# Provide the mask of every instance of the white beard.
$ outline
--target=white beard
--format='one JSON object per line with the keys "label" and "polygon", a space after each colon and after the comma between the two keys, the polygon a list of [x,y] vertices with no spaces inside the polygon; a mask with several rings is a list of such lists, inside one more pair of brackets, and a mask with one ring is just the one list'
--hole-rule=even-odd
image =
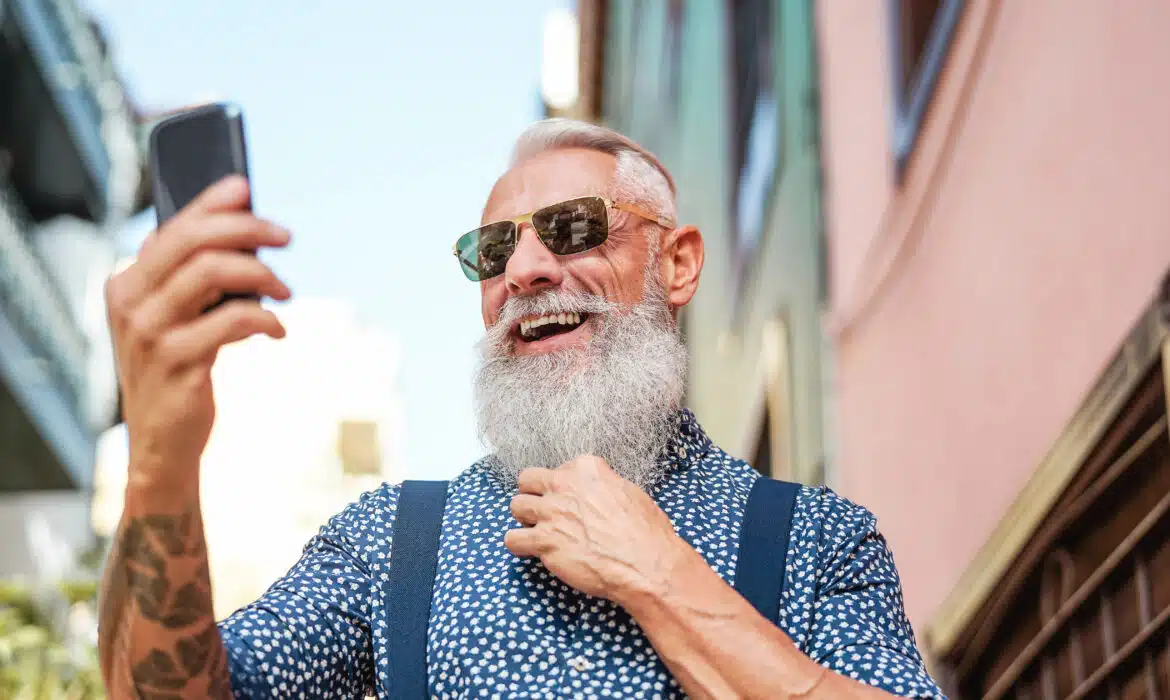
{"label": "white beard", "polygon": [[[605,459],[620,476],[646,489],[664,474],[657,458],[675,434],[686,381],[687,354],[655,270],[648,273],[642,302],[625,307],[592,295],[562,291],[509,299],[501,310],[500,317],[479,343],[481,361],[474,381],[476,413],[480,438],[495,453],[486,465],[510,482],[526,467],[555,467],[587,453]],[[509,329],[523,316],[561,312],[588,313],[593,332],[587,346],[537,355],[513,356]]]}

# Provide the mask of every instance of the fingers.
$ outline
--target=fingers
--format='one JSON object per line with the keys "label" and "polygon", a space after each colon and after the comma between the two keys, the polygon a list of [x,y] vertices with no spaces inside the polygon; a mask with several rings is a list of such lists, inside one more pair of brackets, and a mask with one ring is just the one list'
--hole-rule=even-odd
{"label": "fingers", "polygon": [[205,213],[229,211],[238,211],[248,206],[250,202],[250,187],[246,178],[239,175],[229,175],[209,186],[195,198],[175,216],[179,217],[191,213]]}
{"label": "fingers", "polygon": [[244,212],[226,212],[186,218],[176,217],[163,226],[143,247],[135,263],[122,274],[129,275],[127,283],[134,287],[133,293],[142,294],[157,287],[179,267],[197,252],[204,249],[253,250],[264,247],[283,247],[290,241],[289,232],[274,223],[263,220]]}
{"label": "fingers", "polygon": [[540,557],[550,550],[549,540],[545,532],[539,528],[521,528],[510,530],[505,533],[504,540],[505,547],[514,555],[520,557]]}
{"label": "fingers", "polygon": [[535,495],[521,493],[513,498],[511,502],[511,514],[521,523],[528,526],[534,525],[546,516],[546,499]]}
{"label": "fingers", "polygon": [[[249,214],[248,209],[250,202],[250,188],[246,178],[236,175],[230,175],[211,185],[162,226],[166,229],[183,228],[183,222],[202,218],[209,214],[224,213]],[[149,234],[144,241],[139,252],[139,257],[150,254],[151,248],[157,244],[160,230],[156,229]]]}
{"label": "fingers", "polygon": [[546,533],[536,525],[544,515],[547,499],[536,495],[522,493],[513,497],[511,504],[511,511],[514,517],[526,527],[505,532],[504,545],[517,557],[538,557],[548,550],[548,539]]}
{"label": "fingers", "polygon": [[283,338],[286,330],[273,312],[264,308],[253,300],[232,300],[188,324],[176,327],[161,337],[157,350],[160,360],[171,369],[178,370],[192,364],[205,362],[216,354],[220,347],[259,334],[275,338]]}
{"label": "fingers", "polygon": [[521,494],[542,495],[552,490],[554,474],[552,470],[540,468],[529,468],[520,472],[518,476],[518,487]]}
{"label": "fingers", "polygon": [[269,267],[250,254],[233,251],[218,250],[202,252],[181,268],[163,284],[158,293],[150,296],[143,304],[139,313],[146,317],[141,325],[150,329],[163,329],[195,317],[227,294],[245,294],[254,293],[280,300],[289,299],[291,292]]}

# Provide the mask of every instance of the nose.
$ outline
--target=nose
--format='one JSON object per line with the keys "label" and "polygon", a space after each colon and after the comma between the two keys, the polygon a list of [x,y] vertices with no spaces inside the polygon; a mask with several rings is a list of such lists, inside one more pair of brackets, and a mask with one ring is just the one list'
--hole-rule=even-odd
{"label": "nose", "polygon": [[559,259],[540,240],[531,226],[523,225],[520,229],[516,248],[507,263],[505,270],[505,279],[508,290],[514,294],[523,294],[547,288],[559,286],[563,280],[563,271]]}

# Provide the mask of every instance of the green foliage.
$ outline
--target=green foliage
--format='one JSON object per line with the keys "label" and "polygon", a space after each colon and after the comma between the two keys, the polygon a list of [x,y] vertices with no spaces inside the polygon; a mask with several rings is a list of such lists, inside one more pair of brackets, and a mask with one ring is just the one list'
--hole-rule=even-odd
{"label": "green foliage", "polygon": [[64,582],[49,590],[40,590],[15,582],[0,582],[0,700],[94,700],[105,697],[92,631],[96,596],[96,582],[87,580]]}

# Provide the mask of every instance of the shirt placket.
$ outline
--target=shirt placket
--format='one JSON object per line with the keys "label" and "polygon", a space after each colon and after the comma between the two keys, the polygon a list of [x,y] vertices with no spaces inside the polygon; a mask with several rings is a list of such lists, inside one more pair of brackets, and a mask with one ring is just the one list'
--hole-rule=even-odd
{"label": "shirt placket", "polygon": [[588,698],[597,697],[595,690],[596,678],[595,674],[599,665],[594,633],[600,609],[598,600],[585,596],[574,590],[569,612],[573,619],[569,644],[563,659],[562,679],[558,689],[558,697]]}

